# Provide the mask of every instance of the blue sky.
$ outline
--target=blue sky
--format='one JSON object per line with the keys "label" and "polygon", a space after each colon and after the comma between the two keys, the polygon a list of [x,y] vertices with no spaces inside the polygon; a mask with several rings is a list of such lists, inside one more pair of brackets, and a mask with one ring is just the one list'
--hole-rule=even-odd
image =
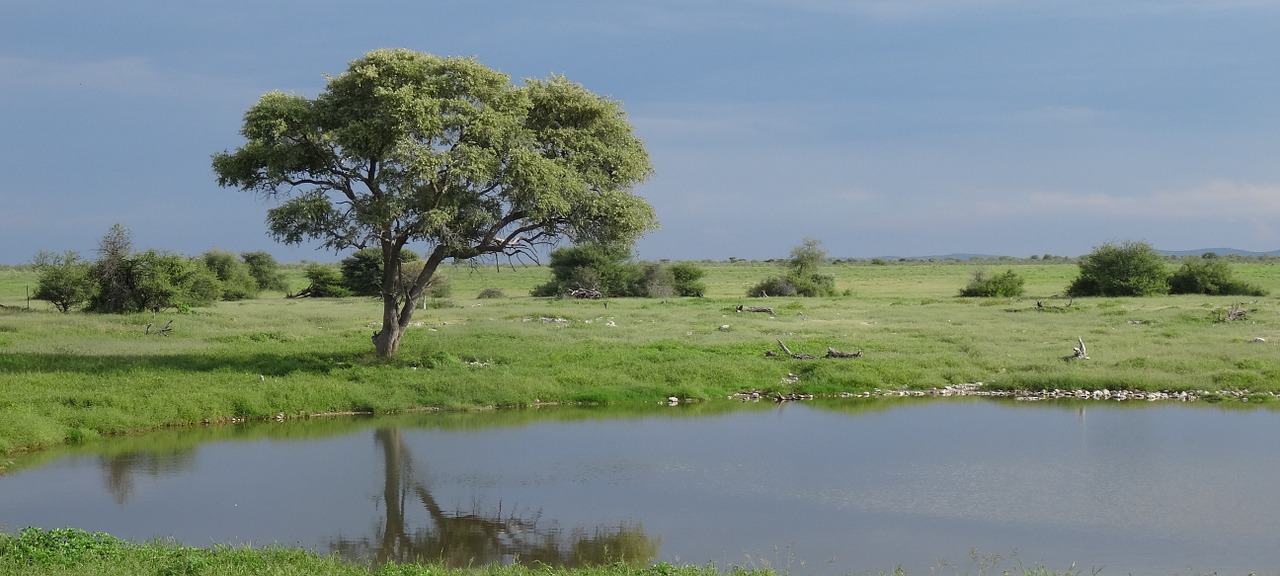
{"label": "blue sky", "polygon": [[637,244],[641,259],[781,258],[807,237],[819,238],[833,257],[936,255],[961,252],[1022,256],[1037,254],[1079,255],[1106,241],[1143,240],[1168,250],[1221,247],[1280,250],[1280,1],[1244,0],[701,0],[618,2],[227,0],[217,2],[6,0],[0,20],[0,264],[27,263],[38,250],[75,250],[92,258],[98,239],[116,222],[131,229],[135,246],[196,254],[215,247],[235,251],[268,250],[284,261],[337,259],[330,253],[275,244],[264,231],[267,200],[216,186],[209,155],[238,146],[241,115],[261,94],[275,89],[315,96],[330,75],[372,48],[403,47],[439,54],[472,56],[516,79],[560,74],[622,102],[651,155],[657,173],[636,191],[656,208],[662,227]]}

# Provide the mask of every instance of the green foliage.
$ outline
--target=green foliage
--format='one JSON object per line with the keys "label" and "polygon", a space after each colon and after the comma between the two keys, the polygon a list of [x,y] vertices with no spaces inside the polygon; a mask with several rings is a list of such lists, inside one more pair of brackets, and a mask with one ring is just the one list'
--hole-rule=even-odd
{"label": "green foliage", "polygon": [[575,246],[558,248],[550,254],[549,267],[552,273],[552,280],[534,289],[533,296],[562,296],[576,289],[597,290],[606,296],[619,297],[632,295],[633,288],[641,281],[642,275],[638,267],[629,262],[631,255],[629,250],[622,247],[591,243]]}
{"label": "green foliage", "polygon": [[690,262],[677,262],[669,266],[673,281],[673,287],[677,296],[703,296],[706,290],[706,286],[702,281],[706,273],[704,269]]}
{"label": "green foliage", "polygon": [[15,564],[70,566],[93,560],[108,560],[120,554],[127,543],[105,533],[92,533],[72,528],[62,528],[46,530],[29,527],[20,531],[16,537],[0,536],[0,556]]}
{"label": "green foliage", "polygon": [[303,294],[310,297],[344,297],[352,295],[345,284],[344,279],[340,271],[330,266],[316,263],[312,263],[305,268],[305,275],[309,283]]}
{"label": "green foliage", "polygon": [[[382,253],[380,249],[366,248],[358,250],[340,262],[340,268],[344,286],[353,294],[363,296],[379,296],[382,292],[383,268]],[[412,281],[414,275],[406,274],[402,267],[402,272],[395,285],[395,292],[402,292]],[[402,249],[399,255],[401,264],[417,261],[420,257],[410,249]]]}
{"label": "green foliage", "polygon": [[178,254],[152,250],[135,255],[130,261],[131,279],[131,300],[130,311],[147,311],[156,312],[167,309],[187,310],[192,307],[209,306],[218,299],[221,289],[217,276],[204,265],[203,261]]}
{"label": "green foliage", "polygon": [[38,285],[34,298],[51,302],[58,310],[64,313],[86,302],[92,293],[93,285],[90,275],[92,268],[91,263],[81,260],[79,254],[72,251],[57,254],[42,251],[38,253],[34,261],[38,276]]}
{"label": "green foliage", "polygon": [[786,297],[798,295],[798,291],[795,285],[788,277],[777,276],[767,278],[748,288],[747,293],[748,297]]}
{"label": "green foliage", "polygon": [[132,265],[130,258],[132,251],[131,235],[128,230],[119,224],[115,224],[100,241],[98,250],[99,258],[95,263],[91,272],[95,287],[88,304],[89,309],[96,312],[117,313],[132,311]]}
{"label": "green foliage", "polygon": [[192,307],[209,306],[222,295],[222,284],[215,273],[206,266],[204,259],[193,259],[182,255],[154,250],[134,254],[130,252],[131,243],[128,230],[116,224],[100,242],[98,261],[94,263],[89,272],[93,286],[88,302],[88,309],[95,312],[113,313],[154,312],[168,309],[187,310]]}
{"label": "green foliage", "polygon": [[413,290],[384,291],[383,328],[373,339],[379,355],[394,355],[407,320],[398,316],[413,313],[412,299],[445,260],[467,260],[484,256],[528,254],[539,243],[565,238],[578,243],[595,242],[625,246],[657,226],[653,208],[631,191],[651,173],[649,157],[618,103],[596,95],[562,77],[528,80],[516,87],[508,77],[469,58],[445,58],[403,49],[375,50],[354,61],[315,98],[274,91],[263,96],[245,115],[241,133],[247,141],[235,151],[214,154],[212,164],[220,185],[279,196],[284,202],[268,211],[268,227],[276,240],[295,244],[312,239],[336,251],[362,246],[369,238],[379,239],[383,262],[400,262],[400,253],[408,243],[423,242],[433,247]]}
{"label": "green foliage", "polygon": [[821,241],[813,238],[805,238],[800,246],[794,247],[791,251],[788,263],[790,270],[789,276],[797,278],[814,277],[820,268],[828,263],[828,255],[826,250],[821,247]]}
{"label": "green foliage", "polygon": [[791,256],[785,263],[788,268],[787,274],[782,277],[769,277],[748,288],[747,293],[748,297],[785,296],[827,297],[837,295],[838,291],[835,285],[835,277],[829,274],[819,273],[820,268],[828,264],[827,252],[822,248],[819,240],[806,237],[801,245],[792,249]]}
{"label": "green foliage", "polygon": [[1001,297],[1005,298],[1021,296],[1025,291],[1025,279],[1011,269],[1003,273],[991,276],[982,270],[975,271],[973,276],[968,285],[960,290],[959,295],[965,297]]}
{"label": "green foliage", "polygon": [[1235,278],[1231,265],[1226,261],[1209,252],[1199,259],[1187,259],[1169,278],[1170,292],[1174,294],[1236,295],[1243,296],[1265,296],[1267,292],[1259,286]]}
{"label": "green foliage", "polygon": [[1163,257],[1158,254],[1151,245],[1144,242],[1128,241],[1120,244],[1107,243],[1097,247],[1090,253],[1082,257],[1078,264],[1080,270],[1079,275],[1068,287],[1067,293],[1072,296],[1147,296],[1166,293],[1169,289],[1168,276]]}
{"label": "green foliage", "polygon": [[229,301],[242,300],[256,296],[260,290],[258,281],[253,274],[249,265],[234,253],[216,249],[205,252],[201,257],[206,268],[213,273],[220,283],[221,287],[221,298]]}
{"label": "green foliage", "polygon": [[287,291],[287,286],[276,260],[266,251],[243,252],[240,257],[248,267],[250,275],[255,279],[257,287],[261,290]]}
{"label": "green foliage", "polygon": [[562,296],[576,289],[596,290],[607,297],[644,297],[663,298],[675,296],[699,296],[706,288],[700,281],[704,272],[692,263],[671,264],[663,262],[630,262],[630,251],[621,247],[596,244],[585,244],[579,246],[559,248],[551,253],[549,266],[552,272],[552,280],[535,288],[531,294],[538,296]]}

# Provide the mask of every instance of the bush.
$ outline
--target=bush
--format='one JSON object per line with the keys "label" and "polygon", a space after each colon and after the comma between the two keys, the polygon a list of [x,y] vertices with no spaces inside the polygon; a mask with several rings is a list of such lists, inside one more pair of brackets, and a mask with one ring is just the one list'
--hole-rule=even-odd
{"label": "bush", "polygon": [[643,275],[640,267],[627,261],[630,257],[629,251],[624,248],[610,247],[598,244],[585,244],[579,246],[558,248],[551,253],[549,266],[553,276],[551,281],[534,289],[532,293],[536,296],[562,296],[575,289],[597,290],[606,296],[629,296],[642,283]]}
{"label": "bush", "polygon": [[1097,247],[1089,254],[1082,257],[1079,263],[1080,273],[1067,289],[1069,296],[1146,296],[1165,293],[1169,290],[1168,274],[1163,258],[1146,242],[1126,242],[1121,244],[1108,243]]}
{"label": "bush", "polygon": [[351,292],[345,286],[340,272],[336,268],[315,263],[306,266],[305,275],[309,282],[308,286],[300,295],[315,297],[341,297],[350,296]]}
{"label": "bush", "polygon": [[980,270],[975,272],[967,286],[959,291],[959,296],[972,297],[1014,297],[1023,295],[1025,280],[1013,270],[1009,270],[1004,273],[989,277],[984,271]]}
{"label": "bush", "polygon": [[747,297],[761,297],[780,296],[784,297],[797,295],[797,290],[795,285],[787,277],[777,276],[764,279],[747,290]]}
{"label": "bush", "polygon": [[[381,250],[377,248],[366,248],[357,251],[340,262],[340,267],[343,285],[353,294],[364,296],[380,296],[382,291],[383,262]],[[406,278],[411,278],[416,276],[403,268],[404,264],[418,260],[419,256],[407,248],[401,250],[400,259],[402,265],[401,276],[395,288],[396,292],[402,292],[406,284]]]}
{"label": "bush", "polygon": [[490,287],[482,290],[477,296],[478,299],[494,299],[505,298],[505,294],[502,289]]}
{"label": "bush", "polygon": [[705,270],[695,264],[687,262],[679,262],[669,266],[673,278],[675,293],[679,296],[693,296],[700,297],[705,293],[706,287],[701,280],[705,275]]}
{"label": "bush", "polygon": [[594,244],[585,244],[573,247],[557,249],[550,254],[551,281],[534,289],[532,296],[563,296],[576,289],[597,290],[605,297],[647,297],[700,296],[706,289],[700,281],[705,271],[691,263],[668,264],[664,262],[631,262],[629,250]]}
{"label": "bush", "polygon": [[259,290],[287,291],[287,285],[276,261],[270,254],[264,251],[241,253],[242,260],[248,267],[250,275],[254,278]]}
{"label": "bush", "polygon": [[1212,257],[1186,260],[1179,269],[1170,276],[1169,281],[1170,292],[1174,294],[1237,295],[1242,296],[1265,296],[1266,292],[1261,287],[1233,278],[1233,270],[1228,262]]}
{"label": "bush", "polygon": [[131,255],[131,243],[128,230],[117,224],[100,241],[99,250],[100,258],[90,269],[89,276],[93,286],[88,302],[88,309],[95,312],[114,313],[127,313],[168,309],[186,310],[192,307],[210,305],[222,295],[222,283],[201,259],[194,259],[178,254],[154,250]]}
{"label": "bush", "polygon": [[203,261],[172,253],[152,250],[134,256],[131,260],[131,294],[129,311],[157,311],[172,308],[184,310],[194,307],[212,305],[221,295],[221,285],[215,274],[204,265]]}
{"label": "bush", "polygon": [[36,299],[48,301],[64,314],[74,307],[80,306],[88,300],[93,290],[93,283],[91,277],[92,264],[82,260],[77,252],[69,251],[59,254],[41,251],[35,258],[34,265],[38,275],[38,285],[34,295]]}
{"label": "bush", "polygon": [[205,265],[217,278],[221,283],[222,290],[221,295],[222,299],[233,301],[255,297],[260,290],[258,282],[252,274],[248,265],[238,256],[230,252],[219,250],[211,250],[206,252],[201,256]]}
{"label": "bush", "polygon": [[820,267],[828,263],[827,252],[820,247],[820,241],[806,237],[802,245],[792,249],[790,259],[784,262],[789,272],[783,277],[771,277],[765,279],[748,289],[747,293],[748,297],[778,296],[789,296],[793,295],[815,297],[834,296],[838,294],[834,276],[819,273]]}

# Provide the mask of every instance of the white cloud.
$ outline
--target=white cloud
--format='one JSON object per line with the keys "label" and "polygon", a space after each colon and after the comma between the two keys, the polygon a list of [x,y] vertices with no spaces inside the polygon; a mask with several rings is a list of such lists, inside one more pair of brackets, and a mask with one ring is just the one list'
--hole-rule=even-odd
{"label": "white cloud", "polygon": [[1242,221],[1248,218],[1280,218],[1280,184],[1263,185],[1228,181],[1215,181],[1196,187],[1179,190],[1157,191],[1129,196],[1089,193],[1083,194],[1039,193],[1029,196],[1028,207],[1038,210],[1060,210],[1065,212],[1122,218],[1178,220],[1216,220],[1222,222]]}

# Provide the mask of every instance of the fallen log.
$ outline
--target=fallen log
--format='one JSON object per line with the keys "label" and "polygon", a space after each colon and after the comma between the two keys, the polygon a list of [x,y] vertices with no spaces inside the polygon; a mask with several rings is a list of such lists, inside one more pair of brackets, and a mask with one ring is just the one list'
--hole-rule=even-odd
{"label": "fallen log", "polygon": [[586,299],[597,300],[602,298],[602,294],[599,290],[584,288],[578,288],[569,292],[569,296],[579,299]]}
{"label": "fallen log", "polygon": [[807,354],[801,354],[793,353],[780,339],[776,340],[784,352],[789,356],[794,359],[799,359],[803,360],[810,359],[814,359],[815,357],[811,355]]}
{"label": "fallen log", "polygon": [[828,358],[861,358],[864,353],[860,350],[852,353],[839,351],[831,347],[828,347],[825,357]]}
{"label": "fallen log", "polygon": [[1241,307],[1239,303],[1233,303],[1230,309],[1225,314],[1219,313],[1219,322],[1228,322],[1245,318],[1248,312],[1248,310]]}
{"label": "fallen log", "polygon": [[776,316],[773,310],[769,307],[765,307],[749,306],[740,305],[735,309],[739,312],[757,312],[766,313],[772,316]]}

